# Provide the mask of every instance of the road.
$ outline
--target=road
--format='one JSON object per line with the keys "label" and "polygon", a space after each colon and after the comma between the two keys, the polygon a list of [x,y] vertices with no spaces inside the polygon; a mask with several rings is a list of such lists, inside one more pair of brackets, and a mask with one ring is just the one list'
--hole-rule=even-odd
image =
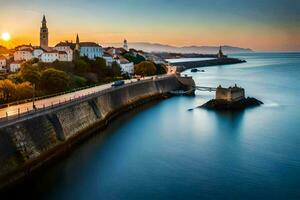
{"label": "road", "polygon": [[[61,95],[48,98],[35,101],[35,104],[36,108],[45,108],[65,102],[71,100],[77,99],[83,96],[102,91],[111,87],[112,82],[107,84],[101,85],[81,90]],[[0,119],[6,118],[11,116],[15,116],[19,114],[23,114],[29,112],[33,110],[33,102],[31,101],[32,102],[22,103],[24,104],[15,105],[3,108],[0,109]],[[125,80],[125,84],[131,83],[137,81],[137,79],[133,79],[129,80]],[[142,79],[144,80],[153,78],[151,77],[146,77]],[[165,76],[160,76],[163,77]]]}

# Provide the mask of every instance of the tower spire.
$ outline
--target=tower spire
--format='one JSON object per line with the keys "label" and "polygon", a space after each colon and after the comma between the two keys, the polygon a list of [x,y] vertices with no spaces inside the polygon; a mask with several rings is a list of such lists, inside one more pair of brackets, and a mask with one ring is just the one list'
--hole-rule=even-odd
{"label": "tower spire", "polygon": [[45,16],[46,15],[43,15],[43,19],[42,22],[44,23],[45,22],[46,23],[47,22]]}
{"label": "tower spire", "polygon": [[79,36],[77,32],[76,43],[77,44],[79,44]]}
{"label": "tower spire", "polygon": [[80,49],[80,42],[78,32],[76,38],[76,43],[75,50],[79,51]]}
{"label": "tower spire", "polygon": [[76,61],[80,58],[80,42],[78,32],[76,38],[76,43],[73,55],[73,60]]}

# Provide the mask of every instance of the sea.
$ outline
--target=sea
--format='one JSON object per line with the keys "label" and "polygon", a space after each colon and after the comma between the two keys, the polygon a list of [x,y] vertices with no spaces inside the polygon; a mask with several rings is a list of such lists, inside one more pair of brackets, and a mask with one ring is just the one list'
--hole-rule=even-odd
{"label": "sea", "polygon": [[246,96],[254,97],[265,103],[261,106],[252,108],[237,112],[230,111],[222,112],[207,110],[198,107],[215,96],[214,92],[197,91],[195,97],[179,96],[148,104],[125,114],[113,121],[105,131],[100,132],[77,147],[63,159],[44,170],[27,182],[18,186],[11,192],[11,196],[22,196],[30,199],[77,200],[89,199],[118,200],[133,200],[137,199],[154,200],[239,199],[300,199],[300,53],[251,53],[249,54],[235,54],[229,56],[245,59],[246,63],[231,65],[224,65],[200,68],[205,71],[193,73],[189,70],[182,73],[193,77],[197,86],[217,87],[219,85],[226,87],[236,84],[246,89]]}

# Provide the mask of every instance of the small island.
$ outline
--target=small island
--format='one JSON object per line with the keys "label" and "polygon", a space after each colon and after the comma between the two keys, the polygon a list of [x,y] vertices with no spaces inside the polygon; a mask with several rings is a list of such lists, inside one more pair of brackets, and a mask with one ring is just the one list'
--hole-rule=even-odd
{"label": "small island", "polygon": [[216,88],[216,98],[209,101],[201,106],[199,107],[203,108],[217,110],[241,110],[250,107],[254,107],[262,104],[264,103],[260,101],[255,98],[249,97],[245,98],[245,92],[244,88],[238,87],[235,83],[235,87],[223,88],[220,84],[220,86]]}

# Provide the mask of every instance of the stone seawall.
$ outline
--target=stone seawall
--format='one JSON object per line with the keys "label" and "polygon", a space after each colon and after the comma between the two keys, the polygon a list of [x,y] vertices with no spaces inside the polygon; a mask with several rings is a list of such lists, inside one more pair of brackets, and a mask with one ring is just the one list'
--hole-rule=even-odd
{"label": "stone seawall", "polygon": [[105,127],[111,118],[125,110],[155,98],[159,98],[172,90],[180,89],[182,85],[175,76],[171,76],[154,80],[147,80],[111,89],[104,93],[99,95],[90,97],[75,103],[74,102],[69,105],[65,105],[59,108],[22,119],[8,125],[0,128],[0,189],[15,182],[28,175],[33,171],[59,155],[79,140],[99,128]]}

